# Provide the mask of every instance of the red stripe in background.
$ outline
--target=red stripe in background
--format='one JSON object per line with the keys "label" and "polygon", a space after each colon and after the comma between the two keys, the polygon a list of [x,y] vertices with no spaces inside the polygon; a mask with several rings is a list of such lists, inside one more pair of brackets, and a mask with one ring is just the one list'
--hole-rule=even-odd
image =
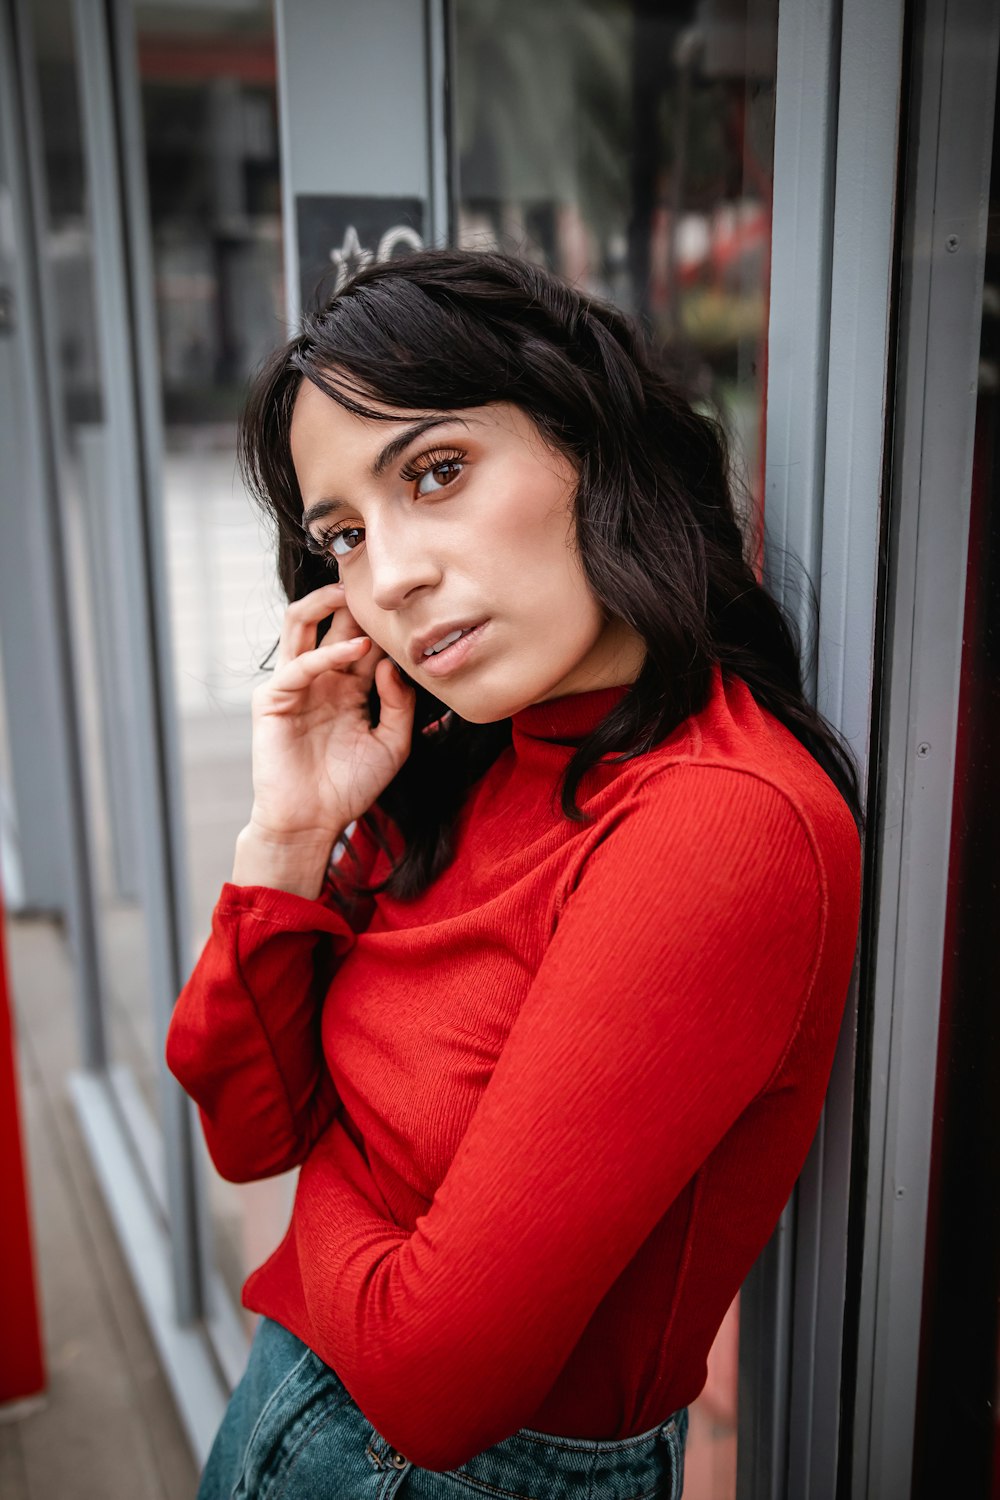
{"label": "red stripe in background", "polygon": [[4,1330],[0,1342],[0,1403],[23,1398],[43,1390],[46,1381],[42,1347],[20,1119],[12,1022],[4,947],[3,902],[0,892],[0,1225],[0,1329]]}

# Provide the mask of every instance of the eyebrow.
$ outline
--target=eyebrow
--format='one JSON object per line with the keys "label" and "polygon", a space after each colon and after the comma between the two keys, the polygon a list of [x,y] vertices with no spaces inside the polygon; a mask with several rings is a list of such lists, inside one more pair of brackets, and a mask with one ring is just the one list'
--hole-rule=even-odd
{"label": "eyebrow", "polygon": [[[452,414],[426,418],[414,424],[392,439],[382,448],[371,465],[371,472],[374,477],[380,477],[386,470],[406,449],[415,440],[429,430],[437,426],[459,422],[464,426],[469,425],[465,420]],[[322,499],[304,511],[301,524],[305,529],[314,521],[339,511],[350,509],[346,502],[333,499]]]}

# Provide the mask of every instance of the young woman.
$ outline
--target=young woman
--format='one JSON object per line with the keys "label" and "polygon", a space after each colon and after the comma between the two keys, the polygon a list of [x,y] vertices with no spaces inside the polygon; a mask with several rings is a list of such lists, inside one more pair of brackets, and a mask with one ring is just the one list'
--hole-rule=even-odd
{"label": "young woman", "polygon": [[168,1041],[168,1064],[199,1105],[211,1155],[223,1176],[240,1182],[300,1167],[292,1221],[280,1248],[246,1282],[244,1303],[264,1315],[202,1480],[201,1496],[374,1497],[678,1497],[687,1410],[704,1383],[707,1353],[730,1302],[775,1225],[815,1133],[851,973],[859,912],[858,790],[849,757],[804,696],[791,630],[745,559],[720,426],[690,405],[622,314],[533,266],[494,254],[440,250],[363,270],[261,372],[241,431],[244,471],[278,525],[280,573],[289,599],[272,678],[253,695],[253,805],[204,950],[177,1004]]}

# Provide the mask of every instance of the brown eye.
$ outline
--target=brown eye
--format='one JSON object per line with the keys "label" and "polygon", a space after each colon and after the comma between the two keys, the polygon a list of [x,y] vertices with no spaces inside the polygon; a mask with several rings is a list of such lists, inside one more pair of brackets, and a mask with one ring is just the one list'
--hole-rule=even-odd
{"label": "brown eye", "polygon": [[[462,462],[454,459],[449,459],[436,464],[421,475],[417,485],[417,493],[424,496],[431,495],[453,482],[463,468]],[[425,482],[429,480],[435,481],[431,486],[425,488]]]}
{"label": "brown eye", "polygon": [[307,532],[305,544],[307,550],[317,555],[327,557],[345,557],[359,546],[364,537],[364,528],[359,526],[348,526],[323,531],[317,538]]}
{"label": "brown eye", "polygon": [[328,549],[334,556],[341,557],[346,556],[358,546],[364,537],[364,527],[345,527],[332,535],[328,541]]}

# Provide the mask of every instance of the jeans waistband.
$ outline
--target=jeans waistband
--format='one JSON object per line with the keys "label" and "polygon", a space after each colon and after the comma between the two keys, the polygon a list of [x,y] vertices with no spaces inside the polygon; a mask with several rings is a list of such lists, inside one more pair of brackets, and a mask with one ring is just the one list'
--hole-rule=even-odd
{"label": "jeans waistband", "polygon": [[644,1495],[662,1500],[677,1500],[681,1493],[688,1416],[686,1407],[646,1432],[622,1439],[598,1440],[561,1437],[523,1428],[449,1473],[483,1487],[484,1494],[491,1490],[523,1500],[539,1494],[549,1497],[589,1497],[593,1500],[635,1500]]}
{"label": "jeans waistband", "polygon": [[292,1493],[300,1500],[393,1500],[471,1500],[583,1500],[679,1500],[682,1491],[684,1450],[688,1420],[685,1408],[644,1433],[621,1439],[596,1440],[558,1436],[524,1428],[449,1471],[429,1471],[416,1466],[373,1427],[334,1372],[288,1330],[265,1318],[257,1331],[247,1371],[231,1402],[203,1478],[198,1500],[235,1496],[239,1500],[286,1500]]}

